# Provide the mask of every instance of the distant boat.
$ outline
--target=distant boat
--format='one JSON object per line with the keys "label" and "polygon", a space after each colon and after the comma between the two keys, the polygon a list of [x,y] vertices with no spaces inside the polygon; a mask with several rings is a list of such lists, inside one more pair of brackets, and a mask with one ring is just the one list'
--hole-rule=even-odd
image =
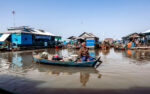
{"label": "distant boat", "polygon": [[125,48],[123,47],[114,47],[116,51],[117,50],[125,50]]}
{"label": "distant boat", "polygon": [[[100,62],[100,57],[96,59],[95,59],[92,61],[79,62],[67,61],[69,62],[62,61],[58,61],[45,59],[41,58],[37,55],[33,55],[33,60],[36,62],[46,64],[57,65],[62,66],[66,66],[79,67],[92,67],[99,66],[102,62],[101,60]],[[99,64],[96,63],[99,62]]]}

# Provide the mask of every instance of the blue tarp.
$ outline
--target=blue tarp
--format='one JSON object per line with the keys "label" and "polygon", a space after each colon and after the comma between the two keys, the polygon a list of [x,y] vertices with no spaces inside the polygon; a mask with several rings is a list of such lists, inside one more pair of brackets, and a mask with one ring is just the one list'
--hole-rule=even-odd
{"label": "blue tarp", "polygon": [[131,47],[135,47],[135,43],[133,42],[132,41]]}
{"label": "blue tarp", "polygon": [[67,41],[64,41],[64,45],[68,44],[67,43]]}

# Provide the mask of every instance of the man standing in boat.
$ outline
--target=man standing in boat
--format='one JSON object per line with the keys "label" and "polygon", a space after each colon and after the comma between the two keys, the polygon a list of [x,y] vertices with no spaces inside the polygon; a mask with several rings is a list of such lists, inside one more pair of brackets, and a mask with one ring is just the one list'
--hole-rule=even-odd
{"label": "man standing in boat", "polygon": [[85,61],[92,61],[93,59],[89,54],[88,48],[86,47],[86,43],[84,42],[83,41],[82,46],[79,51],[79,56],[82,62]]}

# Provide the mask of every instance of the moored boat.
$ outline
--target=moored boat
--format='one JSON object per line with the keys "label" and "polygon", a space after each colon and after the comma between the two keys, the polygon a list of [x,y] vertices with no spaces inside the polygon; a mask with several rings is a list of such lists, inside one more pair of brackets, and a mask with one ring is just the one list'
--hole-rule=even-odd
{"label": "moored boat", "polygon": [[121,47],[119,47],[114,49],[118,50],[125,50],[125,48]]}
{"label": "moored boat", "polygon": [[67,66],[80,67],[93,67],[98,63],[96,62],[100,62],[99,65],[100,63],[101,65],[100,57],[96,59],[95,59],[92,61],[79,62],[71,61],[65,61],[51,60],[40,58],[41,57],[37,55],[33,55],[33,60],[36,62],[44,64],[58,65],[63,66]]}

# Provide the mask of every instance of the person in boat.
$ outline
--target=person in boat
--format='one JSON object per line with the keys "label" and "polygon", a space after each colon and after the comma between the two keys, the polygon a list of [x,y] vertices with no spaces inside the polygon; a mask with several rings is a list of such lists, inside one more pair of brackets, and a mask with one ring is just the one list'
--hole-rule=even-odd
{"label": "person in boat", "polygon": [[131,41],[127,43],[127,47],[130,48],[131,46],[132,41],[131,43]]}
{"label": "person in boat", "polygon": [[136,47],[138,47],[140,43],[139,42],[136,38],[135,43]]}
{"label": "person in boat", "polygon": [[79,51],[79,57],[82,62],[85,61],[92,61],[93,59],[89,54],[88,48],[86,47],[86,43],[84,42],[80,45],[82,46]]}

